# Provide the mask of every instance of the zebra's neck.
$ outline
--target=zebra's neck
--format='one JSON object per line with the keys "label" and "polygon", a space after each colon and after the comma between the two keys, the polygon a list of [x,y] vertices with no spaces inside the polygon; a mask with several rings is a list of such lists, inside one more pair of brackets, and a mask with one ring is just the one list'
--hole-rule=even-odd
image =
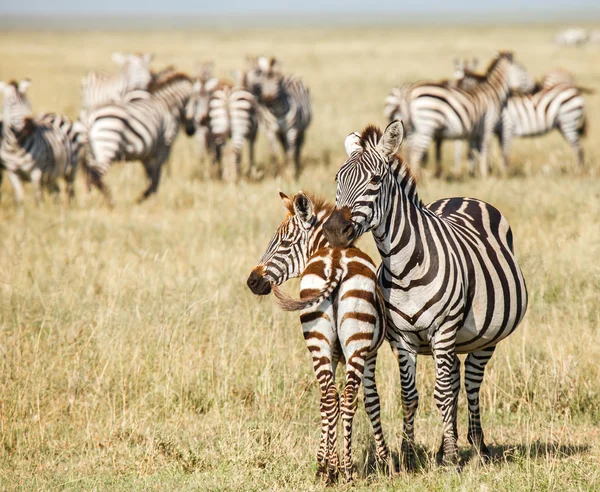
{"label": "zebra's neck", "polygon": [[313,256],[319,249],[329,246],[328,242],[323,231],[323,225],[333,210],[329,209],[324,209],[316,213],[316,221],[309,237],[307,250],[306,253],[307,255],[306,260]]}
{"label": "zebra's neck", "polygon": [[151,95],[163,103],[175,116],[178,116],[183,110],[192,92],[192,83],[189,78],[182,76],[178,76],[166,82],[158,88]]}
{"label": "zebra's neck", "polygon": [[379,226],[374,230],[373,234],[385,268],[390,272],[394,272],[399,282],[408,282],[413,275],[428,267],[430,251],[427,242],[429,233],[431,213],[422,205],[417,193],[415,180],[406,164],[397,159],[391,165],[392,171],[392,178],[388,178],[388,182],[383,216]]}
{"label": "zebra's neck", "polygon": [[471,91],[475,96],[492,96],[493,99],[498,107],[502,106],[508,98],[510,91],[508,80],[508,72],[509,68],[507,60],[501,59],[490,68],[481,83],[476,85]]}
{"label": "zebra's neck", "polygon": [[283,84],[278,92],[277,97],[265,105],[277,118],[285,116],[289,112],[290,106],[290,102],[287,91]]}

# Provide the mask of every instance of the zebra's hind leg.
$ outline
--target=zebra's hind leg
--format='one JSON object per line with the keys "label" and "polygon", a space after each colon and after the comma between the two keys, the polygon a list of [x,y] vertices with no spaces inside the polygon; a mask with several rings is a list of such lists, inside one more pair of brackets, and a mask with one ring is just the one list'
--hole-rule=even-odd
{"label": "zebra's hind leg", "polygon": [[[454,364],[451,371],[452,380],[451,384],[453,395],[453,404],[455,408],[458,408],[458,400],[460,389],[460,361],[457,355],[454,353]],[[436,460],[438,464],[442,464],[444,460],[444,436],[442,440],[436,456]],[[455,441],[458,442],[457,419],[457,414],[455,410],[453,417],[453,432]]]}
{"label": "zebra's hind leg", "polygon": [[350,357],[346,366],[346,376],[345,385],[340,405],[341,409],[344,443],[342,467],[346,481],[350,483],[353,479],[354,471],[351,446],[353,421],[356,410],[357,404],[358,389],[362,381],[365,361],[361,351]]}
{"label": "zebra's hind leg", "polygon": [[[442,414],[443,422],[443,434],[442,449],[443,453],[440,460],[442,465],[455,465],[458,461],[458,454],[457,437],[455,434],[457,405],[456,404],[454,385],[456,380],[455,372],[459,366],[456,363],[457,358],[453,346],[449,347],[438,348],[434,346],[434,357],[436,373],[436,378],[434,390],[434,399],[437,406]],[[447,336],[452,334],[445,333],[443,325],[438,332]]]}
{"label": "zebra's hind leg", "polygon": [[156,193],[160,180],[162,167],[167,160],[169,155],[167,151],[160,153],[156,156],[143,161],[143,165],[150,180],[149,186],[139,198],[137,202],[140,203],[147,199],[152,194]]}
{"label": "zebra's hind leg", "polygon": [[38,168],[34,168],[31,172],[31,179],[32,185],[34,189],[34,194],[36,206],[39,206],[43,200],[42,189],[42,171]]}
{"label": "zebra's hind leg", "polygon": [[416,385],[416,351],[404,347],[400,348],[394,348],[398,361],[400,372],[401,393],[403,410],[403,431],[404,435],[401,447],[403,464],[406,470],[410,471],[414,469],[416,456],[415,443],[415,430],[414,426],[415,416],[418,406],[419,395]]}
{"label": "zebra's hind leg", "polygon": [[364,401],[365,409],[371,424],[374,436],[376,448],[376,455],[378,462],[387,467],[390,473],[395,472],[388,447],[385,440],[381,424],[380,411],[380,401],[376,383],[375,372],[376,368],[377,354],[375,354],[366,361],[363,377],[364,391]]}
{"label": "zebra's hind leg", "polygon": [[483,431],[481,427],[480,408],[480,400],[479,402],[480,389],[484,376],[485,367],[495,350],[495,346],[470,353],[465,360],[465,387],[467,395],[469,415],[468,436],[468,442],[475,447],[475,452],[479,453],[481,457],[485,459],[489,458],[490,454],[489,450],[485,444]]}

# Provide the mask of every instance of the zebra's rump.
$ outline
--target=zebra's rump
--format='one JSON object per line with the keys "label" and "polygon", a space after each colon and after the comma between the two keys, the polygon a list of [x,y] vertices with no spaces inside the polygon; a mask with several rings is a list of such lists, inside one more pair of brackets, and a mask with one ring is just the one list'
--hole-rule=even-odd
{"label": "zebra's rump", "polygon": [[[301,319],[304,325],[325,316],[331,317],[332,327],[342,341],[343,354],[353,353],[357,350],[366,350],[370,353],[378,349],[385,338],[385,311],[378,285],[376,269],[370,257],[357,248],[342,249],[326,247],[319,250],[311,257],[302,276],[301,287],[301,298],[317,294],[328,280],[336,275],[336,271],[341,271],[340,279],[336,289],[325,302],[302,314]],[[333,306],[333,312],[329,313],[330,306]]]}
{"label": "zebra's rump", "polygon": [[508,101],[502,113],[501,124],[515,136],[524,137],[530,137],[544,134],[562,125],[567,125],[580,129],[584,123],[584,100],[579,90],[571,85],[557,84],[550,88],[541,90],[532,95],[511,96]]}

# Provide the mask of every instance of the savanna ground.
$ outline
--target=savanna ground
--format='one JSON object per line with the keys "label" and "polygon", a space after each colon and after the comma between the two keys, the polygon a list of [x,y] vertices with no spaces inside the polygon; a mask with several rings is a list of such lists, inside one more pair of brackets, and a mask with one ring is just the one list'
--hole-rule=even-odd
{"label": "savanna ground", "polygon": [[[215,59],[219,74],[243,66],[246,53],[278,54],[287,70],[303,75],[311,89],[315,114],[304,153],[305,169],[297,183],[267,177],[260,183],[223,184],[203,180],[195,141],[180,135],[157,196],[140,206],[133,203],[146,184],[139,164],[116,165],[108,175],[118,206],[109,212],[97,192],[87,195],[80,179],[76,206],[69,208],[49,201],[36,209],[29,186],[24,219],[15,215],[10,185],[5,181],[0,209],[0,489],[97,489],[214,490],[317,489],[314,459],[319,437],[318,391],[297,318],[277,310],[269,299],[256,299],[244,283],[284,214],[276,191],[310,190],[334,198],[334,174],[344,159],[343,137],[369,123],[383,124],[382,103],[390,88],[400,82],[451,75],[451,57],[476,55],[487,61],[497,49],[512,49],[535,76],[559,65],[577,73],[578,83],[600,90],[600,47],[556,48],[550,41],[555,28],[411,27],[378,28],[110,33],[0,32],[0,78],[32,77],[30,96],[35,111],[62,111],[74,117],[78,114],[80,76],[92,69],[114,69],[109,58],[114,50],[154,51],[156,69],[170,63],[191,72],[197,60]],[[477,467],[469,459],[466,437],[466,399],[461,394],[459,420],[462,471],[437,468],[432,458],[441,436],[440,416],[432,398],[433,366],[430,358],[420,358],[418,381],[421,397],[416,430],[422,465],[418,472],[389,478],[374,468],[370,429],[362,408],[356,418],[355,457],[360,475],[355,489],[486,490],[591,490],[600,488],[600,142],[600,96],[588,96],[589,135],[584,144],[588,169],[577,173],[572,152],[559,135],[514,143],[509,178],[459,181],[424,179],[419,188],[424,202],[452,195],[472,195],[496,205],[512,223],[516,251],[528,283],[530,301],[527,315],[515,334],[500,344],[488,368],[483,389],[483,425],[494,456],[490,464]],[[378,372],[386,437],[393,450],[399,450],[402,434],[398,369],[387,346],[382,347]],[[269,174],[263,137],[258,158]],[[377,259],[371,238],[359,242]],[[454,149],[447,143],[446,166],[450,165]],[[494,142],[492,162],[498,161],[498,147]]]}

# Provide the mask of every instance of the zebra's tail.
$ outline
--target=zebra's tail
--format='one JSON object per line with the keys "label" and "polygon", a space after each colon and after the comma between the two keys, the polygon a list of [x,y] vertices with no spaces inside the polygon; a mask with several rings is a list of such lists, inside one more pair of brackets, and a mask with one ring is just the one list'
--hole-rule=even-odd
{"label": "zebra's tail", "polygon": [[304,299],[294,299],[274,284],[272,290],[275,296],[275,301],[278,306],[285,311],[298,311],[312,308],[320,304],[332,295],[335,290],[338,286],[342,277],[343,272],[341,268],[337,268],[333,273],[326,281],[322,290],[315,295]]}
{"label": "zebra's tail", "polygon": [[587,117],[584,113],[581,125],[578,130],[580,137],[587,137],[588,129],[588,122]]}

